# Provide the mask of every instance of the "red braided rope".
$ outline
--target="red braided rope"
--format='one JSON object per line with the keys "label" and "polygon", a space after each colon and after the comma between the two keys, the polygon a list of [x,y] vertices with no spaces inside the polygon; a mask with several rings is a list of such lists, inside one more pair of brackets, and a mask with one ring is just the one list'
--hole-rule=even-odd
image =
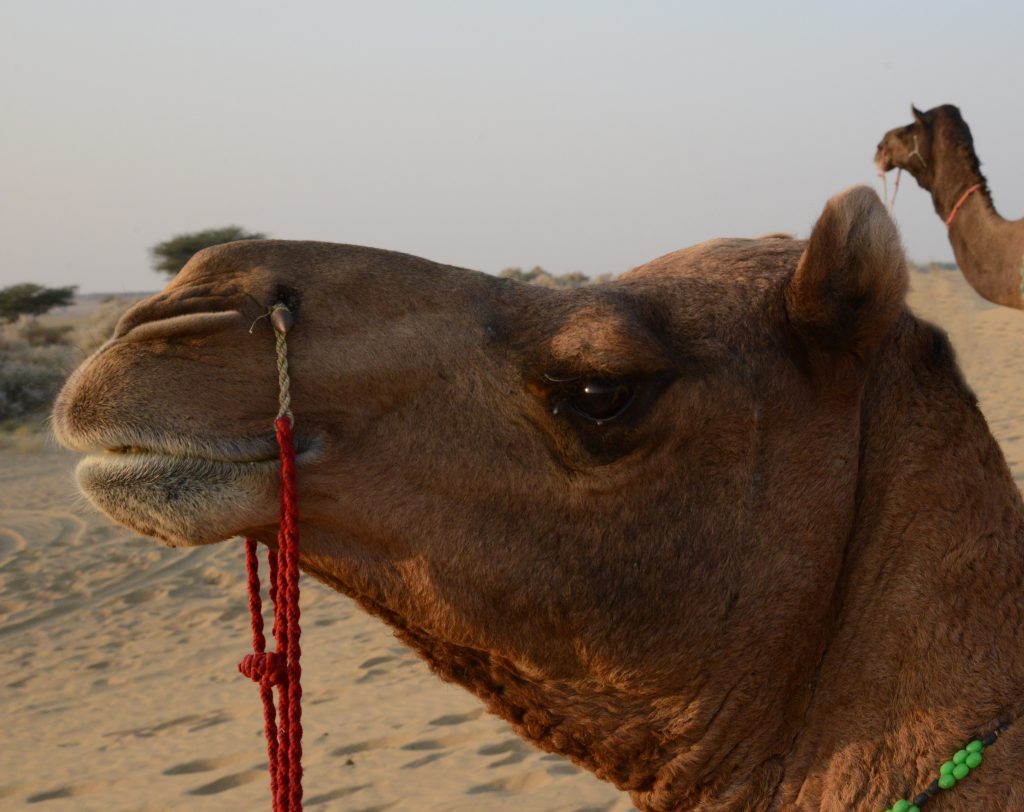
{"label": "red braided rope", "polygon": [[[253,653],[245,656],[239,666],[239,671],[259,684],[264,713],[273,812],[299,812],[302,808],[302,755],[299,581],[299,525],[294,448],[291,417],[284,415],[274,420],[281,461],[280,484],[280,522],[277,552],[269,551],[270,582],[269,589],[274,614],[273,633],[276,651],[266,652],[255,540],[248,539],[245,543],[251,623],[253,634]],[[275,684],[278,692],[276,713],[272,688]]]}
{"label": "red braided rope", "polygon": [[949,216],[946,221],[947,228],[950,228],[959,210],[973,193],[982,187],[982,183],[976,183],[967,189],[954,206]]}

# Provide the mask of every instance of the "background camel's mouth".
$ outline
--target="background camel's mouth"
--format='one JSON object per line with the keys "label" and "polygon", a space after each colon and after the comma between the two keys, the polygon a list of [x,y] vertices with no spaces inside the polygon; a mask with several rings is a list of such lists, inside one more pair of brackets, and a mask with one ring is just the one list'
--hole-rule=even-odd
{"label": "background camel's mouth", "polygon": [[882,147],[877,150],[874,162],[879,171],[884,172],[888,172],[895,168],[895,164],[893,163],[891,153],[887,147]]}

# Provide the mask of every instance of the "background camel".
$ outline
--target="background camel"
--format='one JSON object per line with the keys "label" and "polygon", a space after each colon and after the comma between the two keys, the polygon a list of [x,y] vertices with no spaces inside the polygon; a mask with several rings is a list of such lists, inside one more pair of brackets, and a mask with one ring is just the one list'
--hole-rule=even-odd
{"label": "background camel", "polygon": [[995,209],[986,179],[981,173],[970,130],[956,106],[946,104],[923,113],[912,106],[913,123],[888,131],[878,144],[875,160],[882,172],[900,167],[914,176],[920,186],[931,193],[936,212],[948,226],[949,238],[959,267],[977,292],[989,301],[1019,309],[1024,308],[1024,219],[1009,221],[1001,217]]}
{"label": "background camel", "polygon": [[[627,791],[644,810],[881,809],[921,791],[957,746],[1019,716],[1024,692],[1024,559],[1021,498],[942,334],[905,311],[906,266],[895,230],[875,193],[860,187],[830,201],[808,241],[718,240],[662,257],[605,286],[554,292],[385,251],[317,243],[250,242],[206,250],[162,293],[129,310],[111,341],[70,378],[54,412],[62,443],[87,454],[77,473],[88,497],[116,520],[172,545],[209,544],[243,532],[272,544],[276,514],[268,419],[275,410],[276,386],[266,319],[249,335],[252,320],[282,298],[296,313],[292,384],[299,436],[305,570],[382,618],[444,678],[466,686],[531,742],[565,755]],[[937,810],[1024,809],[1024,728],[1015,726],[988,752],[981,772],[933,802]]]}

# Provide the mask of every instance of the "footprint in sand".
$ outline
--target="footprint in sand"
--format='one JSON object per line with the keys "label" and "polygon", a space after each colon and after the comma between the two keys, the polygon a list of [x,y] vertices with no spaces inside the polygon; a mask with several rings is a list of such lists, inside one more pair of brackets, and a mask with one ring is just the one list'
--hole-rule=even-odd
{"label": "footprint in sand", "polygon": [[218,711],[208,716],[192,727],[188,728],[188,732],[190,733],[227,723],[233,720],[236,716],[222,711]]}
{"label": "footprint in sand", "polygon": [[94,791],[100,788],[101,784],[94,782],[63,786],[56,789],[35,794],[31,796],[27,799],[27,803],[32,804],[53,800],[76,798]]}
{"label": "footprint in sand", "polygon": [[503,741],[495,744],[485,745],[477,750],[478,754],[483,755],[499,755],[511,752],[532,752],[532,749],[522,741],[517,739],[507,739]]}
{"label": "footprint in sand", "polygon": [[218,794],[238,787],[264,777],[266,771],[253,769],[228,775],[188,791],[188,795],[201,796]]}
{"label": "footprint in sand", "polygon": [[402,765],[400,769],[413,769],[421,767],[443,758],[450,754],[447,752],[436,752],[414,760]]}
{"label": "footprint in sand", "polygon": [[365,669],[370,669],[389,662],[393,662],[396,658],[391,656],[383,655],[385,656],[377,656],[369,659],[360,664],[358,668]]}
{"label": "footprint in sand", "polygon": [[443,749],[445,746],[441,741],[435,740],[423,740],[409,743],[402,746],[401,749],[408,751],[426,751]]}
{"label": "footprint in sand", "polygon": [[503,755],[504,757],[488,764],[489,769],[498,768],[523,762],[534,750],[518,739],[508,739],[502,742],[485,746],[478,749],[478,754],[486,756],[495,755]]}
{"label": "footprint in sand", "polygon": [[548,776],[543,773],[525,773],[500,779],[483,784],[474,786],[466,790],[466,794],[472,795],[496,792],[511,792],[516,793],[533,790],[547,784],[550,780]]}
{"label": "footprint in sand", "polygon": [[223,711],[218,711],[205,716],[190,714],[174,718],[165,722],[139,728],[132,728],[113,731],[105,735],[112,737],[127,735],[133,735],[140,738],[149,738],[181,726],[188,726],[188,732],[193,732],[226,723],[236,717]]}
{"label": "footprint in sand", "polygon": [[444,726],[457,725],[480,718],[484,714],[484,709],[480,708],[463,714],[449,714],[438,717],[428,722],[432,726]]}
{"label": "footprint in sand", "polygon": [[385,747],[394,742],[394,739],[384,738],[366,740],[342,746],[331,751],[330,755],[334,757],[347,756],[379,748]]}
{"label": "footprint in sand", "polygon": [[163,774],[169,776],[208,772],[237,763],[243,760],[247,760],[247,756],[237,755],[236,756],[196,759],[173,766],[165,770]]}
{"label": "footprint in sand", "polygon": [[371,785],[369,784],[363,784],[351,787],[347,787],[310,797],[303,798],[303,807],[309,807],[321,805],[337,799],[349,796]]}
{"label": "footprint in sand", "polygon": [[461,733],[457,732],[453,732],[443,737],[419,740],[402,745],[401,750],[423,751],[436,750],[442,749],[456,745],[459,745],[477,738],[484,734],[474,731]]}
{"label": "footprint in sand", "polygon": [[389,674],[389,669],[378,667],[392,662],[397,658],[390,656],[383,655],[370,658],[358,666],[366,672],[361,677],[356,680],[357,683],[364,683],[371,682],[382,676]]}

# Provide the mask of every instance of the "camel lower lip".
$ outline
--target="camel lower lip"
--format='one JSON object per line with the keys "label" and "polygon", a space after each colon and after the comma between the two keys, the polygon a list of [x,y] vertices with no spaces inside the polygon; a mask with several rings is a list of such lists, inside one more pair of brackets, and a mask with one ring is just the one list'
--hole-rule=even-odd
{"label": "camel lower lip", "polygon": [[191,545],[223,540],[252,527],[276,521],[278,459],[255,459],[242,462],[165,454],[148,451],[107,451],[88,455],[77,465],[76,476],[81,490],[93,504],[116,521],[140,532],[172,544]]}
{"label": "camel lower lip", "polygon": [[80,484],[88,494],[104,488],[138,488],[141,494],[161,491],[167,499],[173,501],[173,494],[186,491],[194,495],[207,490],[218,490],[230,483],[241,483],[268,478],[276,481],[277,457],[239,461],[202,457],[185,456],[142,450],[138,451],[110,451],[88,455],[80,462],[77,470]]}

